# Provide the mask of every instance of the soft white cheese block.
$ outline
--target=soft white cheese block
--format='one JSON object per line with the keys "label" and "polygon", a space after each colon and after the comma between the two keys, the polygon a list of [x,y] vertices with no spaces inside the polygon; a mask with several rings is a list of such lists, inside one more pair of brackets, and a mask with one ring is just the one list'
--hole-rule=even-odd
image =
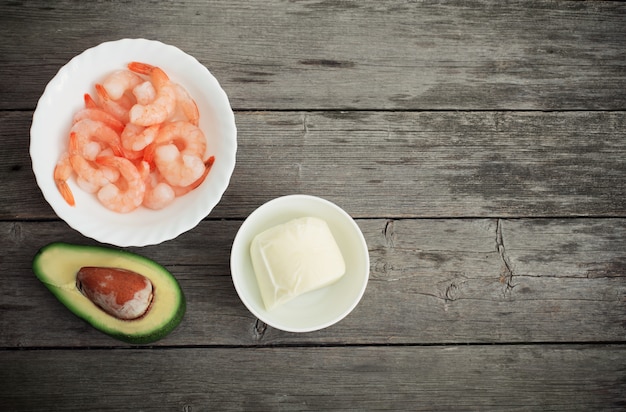
{"label": "soft white cheese block", "polygon": [[265,307],[270,310],[300,295],[329,285],[340,279],[345,273],[345,262],[340,250],[325,220],[313,217],[304,217],[295,219],[283,224],[271,228],[255,236],[251,244],[250,251],[254,270]]}

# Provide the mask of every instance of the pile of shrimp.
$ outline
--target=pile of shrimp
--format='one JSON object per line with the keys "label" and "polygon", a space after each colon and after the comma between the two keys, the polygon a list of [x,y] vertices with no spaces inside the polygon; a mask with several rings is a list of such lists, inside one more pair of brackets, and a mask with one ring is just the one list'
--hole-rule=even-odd
{"label": "pile of shrimp", "polygon": [[68,150],[62,154],[54,170],[55,184],[68,205],[75,206],[74,196],[67,182],[73,176],[81,189],[94,194],[105,207],[119,213],[128,213],[141,206],[157,210],[170,205],[174,200],[199,186],[205,179],[214,161],[214,156],[206,157],[206,138],[199,126],[199,113],[196,103],[182,86],[172,81],[161,68],[140,62],[130,62],[125,69],[115,71],[95,86],[95,98],[88,93],[84,95],[85,105],[74,116],[68,138]]}

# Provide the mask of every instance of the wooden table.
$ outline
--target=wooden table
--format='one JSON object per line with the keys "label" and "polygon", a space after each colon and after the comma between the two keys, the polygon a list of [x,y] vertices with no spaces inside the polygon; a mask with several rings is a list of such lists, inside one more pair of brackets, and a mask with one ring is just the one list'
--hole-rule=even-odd
{"label": "wooden table", "polygon": [[[1,150],[0,239],[0,410],[135,410],[139,411],[383,409],[406,410],[623,410],[626,405],[626,4],[617,2],[519,1],[296,1],[0,2],[0,118]],[[235,110],[239,145],[237,167],[222,201],[195,229],[160,245],[129,249],[164,264],[180,281],[189,302],[184,322],[169,336],[153,345],[129,346],[100,333],[72,315],[36,279],[30,266],[36,250],[53,240],[96,245],[57,218],[35,183],[28,152],[30,123],[39,95],[61,66],[88,47],[119,38],[148,38],[174,45],[199,59],[222,84]],[[232,241],[243,220],[258,206],[275,197],[296,193],[319,195],[339,205],[354,217],[366,237],[371,260],[370,280],[362,301],[348,317],[332,327],[312,333],[286,333],[261,323],[241,303],[230,279],[229,257]]]}

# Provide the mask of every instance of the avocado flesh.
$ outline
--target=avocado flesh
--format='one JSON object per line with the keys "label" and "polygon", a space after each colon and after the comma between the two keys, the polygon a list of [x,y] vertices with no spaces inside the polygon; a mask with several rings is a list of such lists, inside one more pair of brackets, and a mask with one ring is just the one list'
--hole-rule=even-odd
{"label": "avocado flesh", "polygon": [[[186,308],[185,297],[176,279],[164,267],[149,259],[130,252],[99,246],[87,246],[56,242],[41,248],[33,259],[33,270],[38,279],[72,312],[99,330],[122,341],[134,344],[149,343],[156,341],[166,336],[182,321]],[[133,271],[149,278],[154,288],[154,297],[151,307],[143,317],[135,320],[120,320],[108,314],[98,307],[79,291],[76,285],[76,275],[80,268],[85,266],[115,267]]]}

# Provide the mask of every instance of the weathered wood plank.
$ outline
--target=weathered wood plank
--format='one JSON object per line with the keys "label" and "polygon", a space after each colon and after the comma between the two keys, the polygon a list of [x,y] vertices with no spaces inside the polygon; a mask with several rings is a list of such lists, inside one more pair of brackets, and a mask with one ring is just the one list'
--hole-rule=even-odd
{"label": "weathered wood plank", "polygon": [[244,410],[413,410],[417,411],[486,410],[525,411],[529,410],[582,411],[596,410],[611,411],[623,410],[626,405],[625,346],[548,345],[544,346],[487,346],[403,347],[325,347],[244,349],[234,348],[181,348],[173,350],[88,350],[78,351],[50,350],[0,351],[0,408],[4,410],[149,410],[153,411]]}
{"label": "weathered wood plank", "polygon": [[139,3],[54,1],[4,2],[0,3],[0,36],[3,40],[0,69],[0,109],[33,109],[48,80],[73,56],[98,43],[123,37],[145,37],[173,44],[195,56],[217,76],[238,110],[274,109],[279,110],[340,109],[390,110],[455,109],[622,109],[626,106],[626,52],[623,46],[626,32],[626,6],[619,2],[559,2],[545,1],[501,2],[496,0],[431,2],[413,1],[380,2],[375,0],[352,2],[302,1],[292,2],[272,1],[204,2],[200,1]]}
{"label": "weathered wood plank", "polygon": [[[369,247],[371,263],[370,281],[362,301],[352,313],[338,324],[325,330],[304,334],[285,333],[258,323],[240,301],[230,279],[229,258],[230,247],[241,221],[204,221],[196,229],[164,245],[132,249],[165,265],[179,280],[188,299],[188,311],[180,328],[156,345],[181,345],[388,344],[575,342],[623,342],[626,337],[626,274],[623,269],[626,258],[626,223],[625,219],[507,220],[479,219],[403,220],[358,220]],[[0,347],[42,347],[117,346],[121,343],[99,333],[73,316],[36,280],[31,269],[31,260],[38,248],[54,240],[92,244],[59,222],[0,222],[3,283],[0,294]]]}
{"label": "weathered wood plank", "polygon": [[[237,164],[229,189],[210,217],[243,218],[264,202],[278,196],[296,193],[319,195],[339,204],[355,217],[481,217],[626,216],[626,112],[328,112],[237,112],[236,117],[239,143]],[[8,137],[1,155],[4,167],[0,172],[0,178],[4,183],[4,201],[0,206],[0,219],[51,219],[55,216],[36,186],[28,155],[28,130],[31,119],[31,112],[0,112],[0,133]]]}
{"label": "weathered wood plank", "polygon": [[[516,276],[519,267],[523,276],[554,277],[558,278],[569,277],[583,278],[606,277],[626,277],[626,253],[613,253],[615,247],[626,248],[626,227],[621,220],[606,220],[584,219],[577,220],[559,219],[513,220],[502,220],[501,228],[502,236],[501,251],[508,264],[512,276]],[[596,236],[600,232],[604,233],[600,236]]]}

